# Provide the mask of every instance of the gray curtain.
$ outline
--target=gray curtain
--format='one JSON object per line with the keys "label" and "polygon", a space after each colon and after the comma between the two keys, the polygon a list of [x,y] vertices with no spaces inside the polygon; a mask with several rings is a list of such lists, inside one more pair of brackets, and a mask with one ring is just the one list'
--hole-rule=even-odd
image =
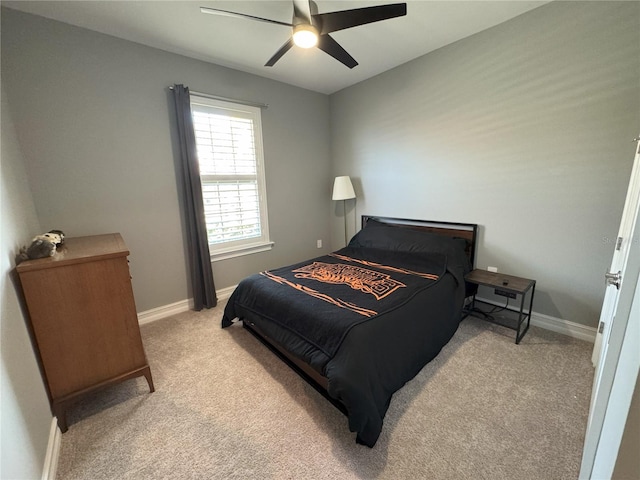
{"label": "gray curtain", "polygon": [[198,311],[207,308],[215,307],[217,303],[207,236],[203,198],[197,158],[195,137],[190,106],[189,88],[181,84],[172,86],[175,104],[182,165],[187,232],[190,271],[194,301],[194,310]]}

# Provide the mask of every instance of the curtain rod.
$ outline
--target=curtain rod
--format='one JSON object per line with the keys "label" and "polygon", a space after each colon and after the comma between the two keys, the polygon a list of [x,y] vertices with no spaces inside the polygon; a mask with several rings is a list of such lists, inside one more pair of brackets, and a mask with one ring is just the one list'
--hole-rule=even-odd
{"label": "curtain rod", "polygon": [[[255,107],[260,108],[268,108],[268,104],[260,103],[251,101],[239,100],[225,97],[217,96],[205,93],[193,91],[190,90],[190,93],[194,95],[211,99],[216,100],[234,103],[246,105]],[[171,90],[174,90],[174,86],[167,87]]]}

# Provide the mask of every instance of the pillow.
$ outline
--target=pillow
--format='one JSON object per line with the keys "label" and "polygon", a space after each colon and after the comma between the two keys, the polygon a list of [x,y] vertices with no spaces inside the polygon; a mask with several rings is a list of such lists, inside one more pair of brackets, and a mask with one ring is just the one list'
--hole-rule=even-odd
{"label": "pillow", "polygon": [[393,226],[370,219],[362,230],[350,240],[349,247],[360,247],[405,252],[423,253],[427,252],[440,253],[446,255],[451,266],[455,265],[463,266],[465,271],[470,271],[470,262],[465,252],[466,246],[466,240],[462,238],[452,238],[425,231],[403,227]]}

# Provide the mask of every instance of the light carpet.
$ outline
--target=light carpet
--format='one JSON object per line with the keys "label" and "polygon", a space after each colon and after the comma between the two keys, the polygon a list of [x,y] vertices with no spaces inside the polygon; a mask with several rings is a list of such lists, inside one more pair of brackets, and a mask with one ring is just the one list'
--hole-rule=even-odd
{"label": "light carpet", "polygon": [[593,373],[590,362],[591,344],[532,326],[520,345],[514,345],[513,331],[470,317],[463,321],[451,342],[417,376],[393,396],[380,438],[373,450],[355,443],[355,434],[348,432],[347,418],[240,326],[220,329],[223,302],[215,310],[188,312],[142,326],[142,335],[157,391],[150,395],[144,378],[132,380],[91,395],[69,411],[69,430],[62,437],[57,480],[158,479],[500,479],[516,480],[577,479],[588,412]]}

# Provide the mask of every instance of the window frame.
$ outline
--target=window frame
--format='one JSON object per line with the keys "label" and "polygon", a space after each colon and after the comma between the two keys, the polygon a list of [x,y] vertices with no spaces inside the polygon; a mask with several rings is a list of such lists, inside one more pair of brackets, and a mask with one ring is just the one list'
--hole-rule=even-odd
{"label": "window frame", "polygon": [[[202,112],[207,110],[211,113],[229,112],[230,116],[236,111],[242,118],[251,118],[253,125],[253,137],[255,154],[256,170],[255,178],[257,186],[259,208],[261,236],[252,238],[216,243],[212,243],[208,240],[211,261],[218,261],[270,250],[275,243],[270,239],[268,217],[267,199],[262,132],[261,109],[255,106],[191,93],[190,99],[192,118],[195,110]],[[222,177],[242,179],[242,175],[219,175],[203,174],[199,172],[201,187],[204,187],[206,177]],[[194,137],[197,145],[197,137],[194,118]]]}

